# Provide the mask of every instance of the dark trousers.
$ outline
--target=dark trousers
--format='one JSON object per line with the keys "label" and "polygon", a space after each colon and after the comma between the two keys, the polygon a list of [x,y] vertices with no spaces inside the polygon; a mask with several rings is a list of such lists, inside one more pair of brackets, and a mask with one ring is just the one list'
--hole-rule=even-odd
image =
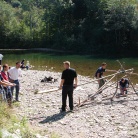
{"label": "dark trousers", "polygon": [[62,93],[62,111],[65,111],[66,109],[66,105],[67,95],[69,99],[69,104],[70,110],[73,110],[73,85],[65,85],[67,86],[63,86]]}
{"label": "dark trousers", "polygon": [[16,90],[16,95],[15,93],[16,98],[14,99],[19,100],[18,98],[19,96],[19,81],[18,80],[14,80],[16,81],[12,82],[16,84],[16,86],[11,87],[11,91],[13,96],[14,87]]}
{"label": "dark trousers", "polygon": [[105,83],[104,79],[101,79],[99,83],[99,88],[101,88]]}

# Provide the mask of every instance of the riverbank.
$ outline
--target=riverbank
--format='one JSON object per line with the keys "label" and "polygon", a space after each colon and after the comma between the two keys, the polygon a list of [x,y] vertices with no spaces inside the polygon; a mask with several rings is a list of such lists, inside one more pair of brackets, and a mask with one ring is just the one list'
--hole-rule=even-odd
{"label": "riverbank", "polygon": [[[16,108],[18,116],[24,116],[28,119],[30,124],[34,129],[39,130],[41,136],[44,136],[41,138],[49,138],[54,133],[57,137],[64,138],[101,138],[105,137],[106,138],[110,137],[119,138],[131,138],[129,137],[138,138],[138,112],[137,114],[138,108],[138,97],[135,95],[130,95],[126,97],[122,97],[118,99],[114,99],[113,105],[112,106],[110,100],[100,101],[99,103],[99,99],[102,96],[98,96],[93,102],[86,103],[88,104],[84,106],[79,108],[76,107],[74,113],[60,113],[61,101],[61,91],[54,92],[46,94],[34,94],[36,89],[42,90],[46,90],[54,88],[59,86],[60,79],[61,73],[57,72],[43,71],[28,70],[30,71],[23,71],[23,76],[21,79],[20,101],[21,100],[20,106]],[[97,83],[90,83],[90,84],[82,86],[74,91],[74,105],[77,105],[79,101],[79,97],[81,101],[85,100],[89,94],[93,94],[96,89],[97,91]],[[39,81],[45,77],[51,76],[58,79],[58,81],[54,83],[42,83]],[[92,80],[91,78],[78,75],[80,85],[81,84]],[[115,90],[107,89],[103,94],[104,96],[110,93],[113,94]]]}
{"label": "riverbank", "polygon": [[[16,52],[25,51],[28,52],[26,51],[31,52],[54,52],[63,53],[66,51],[53,49],[47,48],[30,48],[28,49],[0,49],[0,52]],[[68,53],[69,53],[69,52],[65,52]],[[72,52],[70,52],[70,53],[71,53]]]}

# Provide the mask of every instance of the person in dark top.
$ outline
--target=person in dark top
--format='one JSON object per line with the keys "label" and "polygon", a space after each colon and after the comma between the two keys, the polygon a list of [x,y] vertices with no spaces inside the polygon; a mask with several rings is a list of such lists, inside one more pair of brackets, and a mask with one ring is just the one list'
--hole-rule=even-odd
{"label": "person in dark top", "polygon": [[[101,80],[98,80],[99,88],[100,88],[105,84],[105,80],[104,79],[100,79],[101,78],[102,78],[105,71],[112,72],[118,72],[116,70],[112,70],[106,69],[107,65],[104,61],[101,66],[101,67],[98,68],[95,74],[96,79],[99,79]],[[101,90],[101,92],[102,92],[102,91]]]}
{"label": "person in dark top", "polygon": [[[77,87],[77,74],[75,70],[71,68],[70,67],[70,62],[68,61],[64,61],[66,62],[62,62],[64,63],[64,67],[65,69],[62,73],[61,81],[60,85],[60,89],[62,89],[62,111],[66,111],[66,101],[68,95],[69,98],[69,105],[71,112],[73,109],[73,88],[76,87]],[[75,83],[74,85],[74,81],[75,79]]]}
{"label": "person in dark top", "polygon": [[25,61],[25,60],[24,58],[21,62],[21,64],[20,68],[22,69],[26,68],[24,64],[26,63],[24,63]]}
{"label": "person in dark top", "polygon": [[[103,74],[105,71],[107,64],[106,63],[102,63],[102,66],[98,68],[95,74],[96,79],[102,78]],[[99,87],[99,88],[103,86],[105,83],[104,79],[100,79],[99,81],[98,79]]]}
{"label": "person in dark top", "polygon": [[119,81],[120,91],[120,95],[124,95],[127,94],[127,89],[129,86],[129,82],[127,78],[123,78]]}

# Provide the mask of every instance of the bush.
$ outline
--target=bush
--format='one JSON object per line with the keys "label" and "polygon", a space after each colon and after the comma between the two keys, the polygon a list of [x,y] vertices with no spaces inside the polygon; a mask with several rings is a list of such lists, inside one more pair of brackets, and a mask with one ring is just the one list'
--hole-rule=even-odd
{"label": "bush", "polygon": [[22,6],[21,2],[17,1],[12,1],[12,5],[14,8],[18,8]]}

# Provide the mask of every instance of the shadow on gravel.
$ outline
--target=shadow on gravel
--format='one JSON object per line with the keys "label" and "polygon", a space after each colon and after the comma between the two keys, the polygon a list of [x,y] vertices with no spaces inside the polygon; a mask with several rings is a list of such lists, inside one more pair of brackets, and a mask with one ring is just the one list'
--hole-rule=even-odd
{"label": "shadow on gravel", "polygon": [[115,105],[119,104],[126,105],[127,107],[127,103],[130,101],[138,101],[138,99],[129,99],[131,100],[125,99],[119,99],[121,100],[114,101],[110,102],[112,101],[108,101],[99,103],[95,103],[92,101],[93,102],[83,104],[81,107],[87,107],[87,108],[91,106],[95,106],[103,104],[102,105],[104,104],[105,105]]}
{"label": "shadow on gravel", "polygon": [[43,119],[45,120],[38,122],[41,124],[49,123],[54,122],[55,122],[62,119],[66,116],[67,112],[62,112],[64,113],[61,112],[56,114],[55,114],[51,116],[46,117],[46,119]]}

